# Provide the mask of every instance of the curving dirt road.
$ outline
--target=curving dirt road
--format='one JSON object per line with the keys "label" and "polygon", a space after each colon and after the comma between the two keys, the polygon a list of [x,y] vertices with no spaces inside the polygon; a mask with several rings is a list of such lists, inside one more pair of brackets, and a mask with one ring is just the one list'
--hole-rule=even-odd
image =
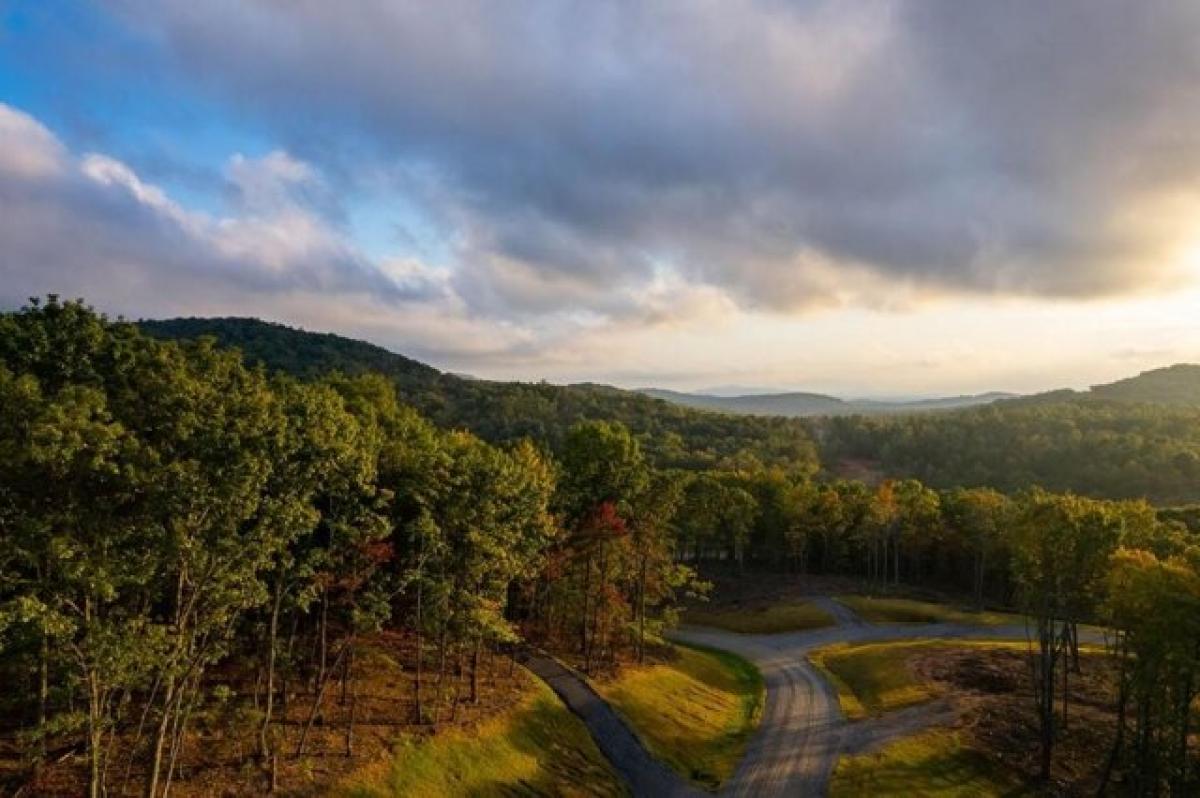
{"label": "curving dirt road", "polygon": [[671,634],[673,639],[731,651],[753,662],[762,672],[767,692],[763,718],[736,773],[720,792],[732,796],[818,796],[827,794],[830,777],[841,753],[858,751],[954,718],[952,705],[936,703],[874,720],[848,723],[841,712],[836,691],[806,658],[812,649],[839,642],[940,638],[1026,639],[1024,626],[980,627],[956,624],[870,625],[844,605],[825,597],[815,601],[830,613],[838,625],[819,630],[771,635],[745,635],[706,628],[686,627]]}

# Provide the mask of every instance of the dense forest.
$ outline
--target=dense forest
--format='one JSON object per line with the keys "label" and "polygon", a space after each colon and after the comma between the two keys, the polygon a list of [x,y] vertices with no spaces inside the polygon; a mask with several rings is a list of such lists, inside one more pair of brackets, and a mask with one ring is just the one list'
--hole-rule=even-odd
{"label": "dense forest", "polygon": [[1160,505],[1200,502],[1200,404],[1191,406],[1117,402],[1090,398],[1064,397],[1054,400],[1011,400],[987,407],[934,415],[881,418],[856,417],[825,419],[814,428],[825,462],[835,465],[848,460],[865,460],[886,475],[913,477],[936,486],[992,486],[1006,491],[1036,486],[1106,498],[1146,498]]}
{"label": "dense forest", "polygon": [[[1058,686],[1077,655],[1081,623],[1108,625],[1132,736],[1114,742],[1109,766],[1142,773],[1144,793],[1195,786],[1188,711],[1200,685],[1200,564],[1193,508],[1160,512],[1143,500],[1103,501],[1035,488],[1007,493],[988,487],[937,489],[914,479],[857,482],[816,474],[802,428],[698,413],[605,389],[475,384],[363,350],[386,373],[352,365],[339,338],[300,339],[262,325],[231,321],[231,329],[267,331],[249,362],[212,339],[166,341],[54,297],[0,317],[0,683],[0,739],[14,745],[24,766],[12,783],[30,784],[64,761],[91,794],[165,795],[207,742],[233,737],[256,792],[276,788],[277,762],[353,749],[366,661],[384,651],[412,677],[410,693],[392,705],[390,723],[430,727],[449,721],[506,678],[495,662],[531,642],[591,673],[644,657],[682,605],[710,590],[700,576],[711,570],[839,574],[876,587],[914,585],[969,595],[978,606],[1019,607],[1030,616],[1040,738],[1046,762],[1053,754],[1057,713],[1068,708]],[[281,340],[310,340],[332,372]],[[776,428],[785,434],[796,456],[769,458]],[[277,361],[304,379],[262,366],[276,346]],[[547,401],[522,408],[525,389]]]}

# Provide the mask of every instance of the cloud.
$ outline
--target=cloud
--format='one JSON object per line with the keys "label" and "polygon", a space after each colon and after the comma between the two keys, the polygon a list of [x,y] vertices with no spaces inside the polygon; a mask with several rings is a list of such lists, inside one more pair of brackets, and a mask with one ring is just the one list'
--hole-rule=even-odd
{"label": "cloud", "polygon": [[426,199],[464,269],[462,290],[482,313],[542,312],[557,305],[605,314],[618,312],[666,266],[687,280],[720,288],[743,307],[782,311],[829,304],[890,305],[897,290],[911,297],[969,293],[1081,298],[1159,289],[1184,278],[1175,255],[1192,231],[1200,176],[1200,5],[1162,1],[1078,0],[976,3],[951,0],[615,2],[602,3],[370,0],[347,10],[319,0],[274,4],[220,0],[119,0],[128,23],[158,37],[176,68],[339,178],[353,182],[362,171],[426,174]]}
{"label": "cloud", "polygon": [[64,150],[52,133],[30,116],[0,103],[0,174],[6,180],[39,180],[57,175],[63,167]]}
{"label": "cloud", "polygon": [[233,202],[229,214],[211,215],[186,208],[117,159],[96,152],[73,156],[52,132],[30,116],[0,102],[0,247],[0,303],[10,308],[32,295],[54,292],[69,296],[82,295],[106,309],[138,316],[234,305],[251,308],[305,296],[311,303],[343,301],[361,307],[373,305],[395,311],[428,302],[433,307],[446,304],[446,282],[434,272],[411,262],[403,269],[377,265],[306,202],[304,192],[321,184],[314,169],[280,151],[255,159],[233,156],[226,171]]}

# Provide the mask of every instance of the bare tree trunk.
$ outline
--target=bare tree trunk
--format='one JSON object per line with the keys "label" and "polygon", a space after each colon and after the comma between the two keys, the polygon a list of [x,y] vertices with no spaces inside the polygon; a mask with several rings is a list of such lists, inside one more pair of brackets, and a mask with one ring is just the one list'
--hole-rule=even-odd
{"label": "bare tree trunk", "polygon": [[[181,709],[187,690],[185,684],[180,691],[180,698],[176,710],[176,720],[165,779],[161,798],[167,798],[173,778],[177,763],[179,753],[182,748],[187,725],[195,702],[195,697],[198,686],[193,687],[193,691],[186,707]],[[197,684],[200,677],[196,676]]]}
{"label": "bare tree trunk", "polygon": [[445,622],[443,619],[439,632],[439,662],[438,677],[436,685],[435,712],[434,722],[436,723],[439,719],[443,702],[443,692],[446,669],[447,657],[447,631]]}
{"label": "bare tree trunk", "polygon": [[1106,761],[1105,767],[1096,794],[1097,798],[1101,798],[1107,793],[1107,789],[1112,773],[1119,758],[1124,740],[1126,721],[1126,714],[1128,699],[1128,687],[1125,658],[1122,641],[1118,640],[1115,654],[1120,662],[1120,670],[1118,677],[1117,722],[1115,738]]}
{"label": "bare tree trunk", "polygon": [[350,685],[350,699],[349,720],[346,733],[345,743],[346,757],[353,757],[353,739],[356,717],[357,687],[354,681],[353,668],[356,653],[352,649],[347,659],[346,670],[346,680]]}
{"label": "bare tree trunk", "polygon": [[481,638],[477,636],[474,642],[471,665],[470,702],[476,705],[480,702],[479,681],[480,662],[481,646]]}
{"label": "bare tree trunk", "polygon": [[414,690],[415,698],[415,714],[417,723],[423,723],[424,717],[422,697],[423,661],[424,657],[423,636],[423,577],[419,574],[417,579],[416,602],[416,654]]}
{"label": "bare tree trunk", "polygon": [[893,562],[894,566],[893,571],[893,583],[898,586],[900,583],[900,551],[899,538],[898,536],[892,541],[893,555]]}
{"label": "bare tree trunk", "polygon": [[589,632],[591,585],[592,555],[590,551],[585,561],[585,574],[583,590],[584,605],[582,615],[581,644],[580,648],[585,660],[590,660],[589,645]]}
{"label": "bare tree trunk", "polygon": [[101,765],[101,753],[103,729],[102,722],[102,698],[97,675],[91,671],[88,675],[88,692],[89,700],[88,723],[89,779],[89,798],[100,798],[105,791],[103,787]]}
{"label": "bare tree trunk", "polygon": [[639,576],[638,601],[639,634],[638,643],[638,663],[645,663],[645,636],[646,614],[646,596],[647,574],[648,565],[646,556],[642,556]]}
{"label": "bare tree trunk", "polygon": [[[296,756],[303,755],[305,745],[321,706],[329,681],[325,679],[319,687],[313,701],[310,712],[296,750]],[[342,647],[334,661],[332,666],[335,670],[339,666],[351,647],[352,641],[347,641]]]}
{"label": "bare tree trunk", "polygon": [[[1064,731],[1068,728],[1069,687],[1069,673],[1072,668],[1066,667],[1062,667],[1062,698],[1061,703],[1062,721],[1061,726]],[[1064,630],[1065,634],[1069,637],[1069,632]]]}
{"label": "bare tree trunk", "polygon": [[270,753],[269,731],[273,713],[275,692],[275,674],[277,653],[278,623],[283,595],[282,583],[276,583],[269,625],[265,694],[265,708],[259,734],[259,753],[265,762]]}
{"label": "bare tree trunk", "polygon": [[328,648],[327,632],[328,628],[328,591],[323,589],[321,601],[321,611],[319,623],[319,665],[316,682],[316,687],[318,691],[323,687],[326,679]]}
{"label": "bare tree trunk", "polygon": [[177,687],[174,675],[168,675],[163,696],[162,713],[154,735],[151,750],[151,763],[144,793],[147,798],[156,798],[161,772],[162,757],[172,718],[171,706],[177,701]]}

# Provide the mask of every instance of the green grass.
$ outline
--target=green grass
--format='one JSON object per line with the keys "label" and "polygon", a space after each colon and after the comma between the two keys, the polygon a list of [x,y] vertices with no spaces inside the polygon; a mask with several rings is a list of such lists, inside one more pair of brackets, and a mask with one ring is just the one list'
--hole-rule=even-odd
{"label": "green grass", "polygon": [[627,794],[618,777],[593,742],[584,725],[541,683],[535,684],[526,698],[508,711],[469,730],[450,729],[430,737],[404,737],[397,744],[392,761],[357,774],[339,790],[341,795],[356,798],[415,796],[430,798],[541,796],[562,796],[602,798]]}
{"label": "green grass", "polygon": [[678,659],[672,662],[627,670],[614,681],[597,686],[598,690],[628,722],[651,752],[685,777],[707,788],[716,788],[732,775],[758,722],[763,702],[764,689],[761,676],[753,665],[736,655],[717,650],[678,646]]}
{"label": "green grass", "polygon": [[853,644],[843,642],[811,651],[808,659],[821,669],[837,690],[841,709],[848,718],[855,719],[900,709],[932,699],[938,694],[934,685],[920,681],[906,665],[907,659],[915,654],[933,649],[975,648],[1027,650],[1025,641],[973,641],[933,639],[929,640]]}
{"label": "green grass", "polygon": [[688,610],[683,619],[688,623],[717,628],[737,633],[752,634],[769,634],[816,629],[833,625],[833,618],[822,609],[808,602],[793,602],[752,609],[739,610],[698,608]]}
{"label": "green grass", "polygon": [[950,731],[932,731],[905,738],[888,745],[878,752],[841,757],[830,787],[830,798],[857,798],[861,796],[918,796],[932,798],[981,798],[985,796],[1015,797],[1034,794],[1023,786],[1019,780],[990,761],[982,753],[963,746],[957,733]]}
{"label": "green grass", "polygon": [[907,656],[921,648],[933,645],[928,640],[917,643],[905,641],[867,644],[836,644],[815,650],[809,654],[809,659],[822,670],[837,689],[841,709],[848,718],[856,719],[921,703],[935,697],[931,687],[916,680],[904,663]]}
{"label": "green grass", "polygon": [[1017,625],[1023,623],[1023,616],[1017,614],[987,611],[980,612],[937,603],[901,598],[874,598],[862,596],[838,596],[837,600],[856,612],[866,620],[873,623],[952,623],[988,626]]}

